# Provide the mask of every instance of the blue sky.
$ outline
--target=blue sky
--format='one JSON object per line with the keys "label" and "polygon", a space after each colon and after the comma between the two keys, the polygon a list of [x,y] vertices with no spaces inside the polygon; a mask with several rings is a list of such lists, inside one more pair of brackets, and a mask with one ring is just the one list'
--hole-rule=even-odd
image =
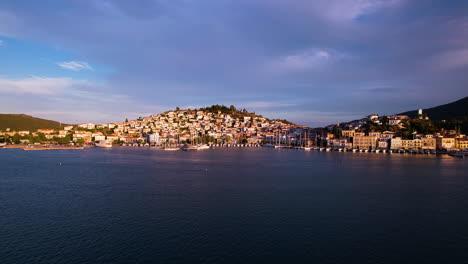
{"label": "blue sky", "polygon": [[237,105],[272,118],[286,118],[297,123],[318,126],[359,118],[370,113],[389,114],[446,103],[467,96],[468,73],[468,0],[440,1],[380,0],[174,0],[145,0],[141,1],[111,0],[49,0],[45,1],[3,0],[0,4],[0,113],[24,113],[71,123],[86,122],[114,122],[160,112],[177,107],[197,107],[215,104]]}

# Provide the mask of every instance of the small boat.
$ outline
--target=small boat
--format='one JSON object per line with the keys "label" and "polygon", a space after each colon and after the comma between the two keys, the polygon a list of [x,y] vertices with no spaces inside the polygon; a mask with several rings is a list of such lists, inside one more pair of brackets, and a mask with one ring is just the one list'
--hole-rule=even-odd
{"label": "small boat", "polygon": [[198,147],[198,151],[199,150],[209,149],[210,147],[210,146],[206,144],[204,144],[196,146]]}
{"label": "small boat", "polygon": [[449,156],[451,156],[459,158],[463,158],[466,156],[462,153],[448,153]]}
{"label": "small boat", "polygon": [[5,141],[4,143],[0,143],[0,147],[2,147],[6,146],[7,143]]}
{"label": "small boat", "polygon": [[176,151],[180,150],[180,147],[164,147],[163,150],[168,151]]}
{"label": "small boat", "polygon": [[95,144],[97,147],[106,148],[112,148],[112,141],[108,140],[103,140]]}
{"label": "small boat", "polygon": [[201,150],[208,149],[211,147],[205,144],[201,144],[199,145],[187,145],[183,146],[183,148],[182,149],[186,151],[193,150]]}

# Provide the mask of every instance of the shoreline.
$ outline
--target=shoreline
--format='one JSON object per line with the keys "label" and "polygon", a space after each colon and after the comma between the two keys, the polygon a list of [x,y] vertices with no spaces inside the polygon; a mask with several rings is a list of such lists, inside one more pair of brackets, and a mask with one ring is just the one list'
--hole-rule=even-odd
{"label": "shoreline", "polygon": [[[394,154],[398,154],[425,155],[429,156],[444,155],[448,155],[456,157],[461,157],[468,156],[467,153],[427,150],[406,150],[402,149],[396,150],[371,150],[347,149],[339,148],[337,149],[320,147],[310,147],[306,148],[302,147],[282,146],[264,146],[257,144],[214,144],[209,147],[209,149],[229,148],[270,148],[277,149],[300,150],[307,152],[311,151],[322,152],[338,152],[359,153]],[[81,150],[89,148],[94,148],[97,146],[59,146],[61,145],[53,146],[30,146],[22,144],[15,145],[14,144],[1,147],[0,148],[9,149],[21,149],[25,151],[58,150]],[[153,146],[134,144],[124,145],[117,145],[113,147],[146,148],[163,149],[165,146],[159,146],[151,145]]]}
{"label": "shoreline", "polygon": [[25,151],[32,151],[49,150],[80,150],[86,148],[84,147],[27,147],[22,149]]}

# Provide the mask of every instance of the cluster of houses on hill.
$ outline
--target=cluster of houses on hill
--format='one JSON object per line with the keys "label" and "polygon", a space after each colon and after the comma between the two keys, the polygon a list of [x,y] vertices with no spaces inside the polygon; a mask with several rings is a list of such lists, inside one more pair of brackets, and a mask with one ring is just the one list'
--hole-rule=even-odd
{"label": "cluster of houses on hill", "polygon": [[[383,122],[398,129],[403,128],[405,121],[411,118],[404,115],[395,115],[383,117],[376,115],[371,115],[366,118],[348,123],[344,126],[331,126],[324,129],[312,129],[308,127],[295,125],[282,121],[268,119],[258,115],[247,113],[242,114],[238,112],[228,113],[199,110],[178,110],[150,116],[120,123],[112,123],[98,124],[86,123],[73,126],[66,126],[60,129],[40,129],[34,132],[26,131],[6,131],[0,132],[1,137],[18,135],[22,143],[31,143],[31,137],[40,135],[42,140],[54,142],[66,138],[71,142],[82,144],[88,144],[106,140],[119,144],[133,144],[164,145],[197,142],[216,144],[263,144],[267,143],[279,145],[302,146],[317,146],[346,149],[380,149],[395,150],[400,149],[413,150],[451,150],[468,148],[468,141],[467,136],[452,130],[433,134],[412,133],[410,138],[403,138],[393,131],[364,131],[363,126],[368,123],[379,124]],[[421,113],[418,118],[423,119],[429,118]]]}
{"label": "cluster of houses on hill", "polygon": [[229,113],[187,110],[180,110],[167,112],[120,123],[112,123],[98,124],[86,123],[73,126],[67,126],[62,129],[40,129],[35,132],[25,131],[6,131],[1,133],[11,136],[18,134],[23,137],[30,135],[35,136],[39,134],[49,140],[69,136],[74,143],[89,143],[108,140],[118,143],[147,143],[155,145],[174,144],[201,140],[213,143],[252,144],[257,144],[277,138],[281,135],[291,135],[295,133],[299,135],[304,127],[286,123],[281,121],[267,119],[261,116],[249,113],[241,114],[237,112],[230,114]]}

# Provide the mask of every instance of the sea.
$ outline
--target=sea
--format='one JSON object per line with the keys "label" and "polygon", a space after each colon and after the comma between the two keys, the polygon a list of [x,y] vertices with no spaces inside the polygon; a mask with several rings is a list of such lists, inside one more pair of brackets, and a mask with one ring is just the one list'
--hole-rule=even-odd
{"label": "sea", "polygon": [[17,149],[0,149],[0,263],[285,263],[468,263],[468,160],[442,155],[322,152],[287,149],[252,148],[223,148],[189,152],[181,151],[165,151],[154,148],[115,147],[111,149],[24,151]]}

